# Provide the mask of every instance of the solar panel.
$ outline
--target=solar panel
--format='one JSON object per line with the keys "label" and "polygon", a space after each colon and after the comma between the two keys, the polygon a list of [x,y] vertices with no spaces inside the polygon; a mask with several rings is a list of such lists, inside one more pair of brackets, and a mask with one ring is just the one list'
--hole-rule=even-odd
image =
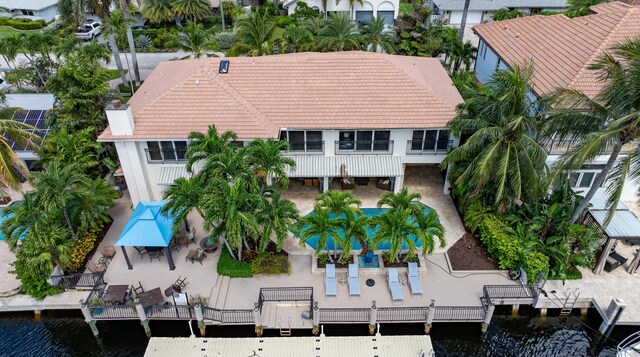
{"label": "solar panel", "polygon": [[17,110],[14,114],[13,118],[12,119],[17,121],[21,121],[26,118],[28,111],[22,110]]}
{"label": "solar panel", "polygon": [[35,119],[35,120],[39,119],[42,114],[45,111],[41,110],[31,110],[27,112],[26,118],[27,120],[31,120]]}
{"label": "solar panel", "polygon": [[36,126],[37,122],[38,124],[39,119],[32,119],[26,118],[24,121],[25,124],[33,126]]}
{"label": "solar panel", "polygon": [[[27,132],[32,133],[46,140],[47,135],[50,130],[49,126],[47,124],[47,120],[52,116],[52,112],[49,110],[32,110],[28,111],[24,110],[19,110],[14,113],[12,120],[35,127],[34,129],[26,129]],[[21,145],[17,145],[13,140],[5,137],[4,139],[11,148],[15,151],[31,151],[32,149]]]}
{"label": "solar panel", "polygon": [[48,130],[49,128],[46,123],[46,119],[40,119],[35,126],[40,129],[44,129]]}

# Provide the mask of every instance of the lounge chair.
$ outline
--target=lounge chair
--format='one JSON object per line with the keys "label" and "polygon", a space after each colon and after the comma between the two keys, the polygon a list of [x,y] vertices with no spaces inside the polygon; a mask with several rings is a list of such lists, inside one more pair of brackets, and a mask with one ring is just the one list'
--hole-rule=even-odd
{"label": "lounge chair", "polygon": [[108,259],[112,259],[114,256],[116,252],[114,247],[112,246],[108,246],[110,247],[104,246],[101,242],[98,246],[98,250],[102,255],[104,258]]}
{"label": "lounge chair", "polygon": [[89,261],[87,264],[87,268],[93,273],[99,273],[107,271],[105,266],[97,266],[93,261]]}
{"label": "lounge chair", "polygon": [[359,276],[358,265],[356,264],[349,264],[349,275],[348,279],[349,287],[349,292],[351,296],[359,296],[360,294],[360,281]]}
{"label": "lounge chair", "polygon": [[408,280],[412,294],[422,294],[423,292],[422,286],[418,269],[417,263],[413,262],[408,262],[408,270],[407,274],[408,276]]}
{"label": "lounge chair", "polygon": [[336,296],[337,294],[336,280],[335,265],[333,264],[326,264],[325,279],[325,295],[328,296]]}
{"label": "lounge chair", "polygon": [[397,268],[388,268],[388,282],[393,301],[403,301],[403,294],[401,290],[401,286],[400,282]]}

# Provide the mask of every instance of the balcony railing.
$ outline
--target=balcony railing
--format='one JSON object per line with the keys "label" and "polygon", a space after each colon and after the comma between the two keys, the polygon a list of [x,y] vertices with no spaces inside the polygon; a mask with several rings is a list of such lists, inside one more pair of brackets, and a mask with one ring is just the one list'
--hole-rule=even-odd
{"label": "balcony railing", "polygon": [[[553,140],[549,141],[541,142],[540,144],[544,149],[548,155],[560,155],[564,154],[574,147],[578,143],[574,140]],[[632,150],[638,147],[640,144],[639,142],[634,142],[622,146],[620,154],[628,154]],[[602,154],[610,154],[613,150],[613,148],[609,148]]]}
{"label": "balcony railing", "polygon": [[452,139],[446,142],[446,147],[443,147],[442,142],[438,142],[435,140],[408,140],[407,145],[407,155],[430,155],[447,154],[453,143]]}
{"label": "balcony railing", "polygon": [[325,150],[325,146],[324,141],[289,141],[289,148],[285,152],[285,154],[294,155],[323,155]]}
{"label": "balcony railing", "polygon": [[172,149],[162,150],[145,149],[146,154],[148,163],[161,164],[169,164],[184,163],[187,161],[185,157],[186,150],[176,150]]}
{"label": "balcony railing", "polygon": [[394,143],[393,140],[380,140],[376,141],[335,141],[335,153],[338,154],[392,154],[393,152]]}
{"label": "balcony railing", "polygon": [[49,282],[51,285],[63,288],[66,290],[69,289],[75,289],[84,288],[91,289],[98,285],[104,284],[103,278],[104,272],[100,273],[78,273],[66,275],[54,276],[50,276]]}

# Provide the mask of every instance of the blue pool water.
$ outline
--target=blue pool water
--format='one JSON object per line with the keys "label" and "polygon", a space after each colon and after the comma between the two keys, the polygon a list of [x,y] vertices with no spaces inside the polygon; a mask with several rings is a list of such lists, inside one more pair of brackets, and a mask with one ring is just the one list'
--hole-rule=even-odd
{"label": "blue pool water", "polygon": [[[365,216],[372,217],[382,213],[389,209],[386,208],[362,208],[361,210]],[[374,249],[387,250],[391,248],[391,243],[388,241],[383,241]],[[312,248],[316,249],[318,242],[318,236],[309,239],[305,242]],[[372,238],[379,228],[377,226],[373,226],[367,229],[369,238]],[[352,250],[360,250],[362,247],[359,241],[352,238]],[[327,242],[329,249],[336,249],[333,238],[329,235]],[[425,212],[429,212],[431,208],[423,204]],[[421,240],[416,243],[416,247],[422,247],[422,242]],[[408,248],[404,243],[402,249],[406,249]],[[415,241],[414,235],[409,237],[414,241]],[[315,214],[315,210],[308,214],[310,215]],[[336,218],[332,213],[331,217]],[[340,235],[344,234],[341,230]],[[340,247],[338,243],[338,250]]]}
{"label": "blue pool water", "polygon": [[[4,208],[0,208],[0,227],[2,224],[9,216],[4,214]],[[0,241],[5,239],[4,238],[2,233],[0,230]],[[20,201],[14,201],[9,205],[12,205]]]}
{"label": "blue pool water", "polygon": [[360,268],[379,268],[380,266],[379,259],[377,255],[373,255],[371,263],[366,264],[365,260],[365,256],[357,255],[358,260],[358,264]]}

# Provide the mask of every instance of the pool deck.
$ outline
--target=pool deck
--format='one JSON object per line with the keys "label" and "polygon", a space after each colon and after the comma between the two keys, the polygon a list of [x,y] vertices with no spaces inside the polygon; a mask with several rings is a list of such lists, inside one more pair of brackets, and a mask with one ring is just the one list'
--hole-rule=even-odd
{"label": "pool deck", "polygon": [[[6,242],[0,239],[0,298],[5,297],[12,296],[20,292],[21,283],[16,278],[14,274],[10,273],[13,269],[11,263],[15,261],[15,255],[10,251]],[[14,202],[22,199],[22,192],[9,188],[5,188],[6,192],[8,193],[12,200],[8,205],[0,205],[0,208],[5,207]],[[31,190],[31,184],[27,182],[22,185],[22,189],[26,191]]]}

